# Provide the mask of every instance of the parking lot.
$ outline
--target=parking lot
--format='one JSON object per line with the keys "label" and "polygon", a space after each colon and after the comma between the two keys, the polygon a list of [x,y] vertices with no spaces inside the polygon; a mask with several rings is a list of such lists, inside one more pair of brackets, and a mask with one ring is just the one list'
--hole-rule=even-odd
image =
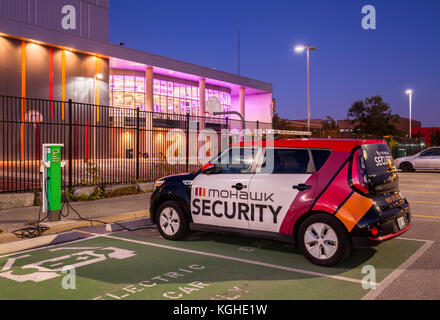
{"label": "parking lot", "polygon": [[[252,239],[220,234],[193,232],[183,242],[172,242],[164,240],[153,226],[130,232],[106,233],[103,227],[87,228],[80,230],[87,237],[79,241],[18,253],[0,258],[0,286],[9,288],[0,292],[0,299],[103,299],[108,300],[147,299],[181,300],[192,299],[276,299],[438,299],[440,295],[440,249],[439,244],[440,210],[440,173],[418,172],[414,173],[400,173],[401,191],[411,204],[413,216],[412,228],[402,236],[373,248],[354,250],[348,260],[341,265],[333,268],[322,268],[312,265],[291,245],[274,241]],[[362,280],[366,275],[364,266],[373,266],[376,273],[375,284],[377,289],[363,289]],[[63,272],[63,266],[75,266],[76,283],[74,289],[65,289],[68,273]]]}

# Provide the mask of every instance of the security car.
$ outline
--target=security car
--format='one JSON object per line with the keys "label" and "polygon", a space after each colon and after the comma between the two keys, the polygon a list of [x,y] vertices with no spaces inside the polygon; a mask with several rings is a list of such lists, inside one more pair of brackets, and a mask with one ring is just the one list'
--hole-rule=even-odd
{"label": "security car", "polygon": [[251,237],[279,240],[296,244],[304,256],[313,263],[322,266],[331,266],[342,262],[349,254],[352,247],[372,246],[401,234],[409,229],[411,218],[408,202],[399,192],[398,178],[390,151],[385,141],[378,140],[308,139],[294,139],[238,143],[221,152],[208,163],[196,172],[165,177],[155,182],[155,188],[151,200],[151,218],[164,238],[171,240],[181,240],[192,230],[231,232]]}

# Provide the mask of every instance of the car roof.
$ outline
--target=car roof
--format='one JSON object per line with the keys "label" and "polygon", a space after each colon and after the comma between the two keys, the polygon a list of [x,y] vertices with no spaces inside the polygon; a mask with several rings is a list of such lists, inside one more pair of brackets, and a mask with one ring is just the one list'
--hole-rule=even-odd
{"label": "car roof", "polygon": [[267,146],[291,148],[307,148],[326,149],[330,149],[334,151],[343,152],[351,152],[354,147],[362,145],[371,144],[386,144],[386,140],[358,139],[324,139],[307,138],[303,139],[291,139],[269,140],[264,140],[248,141],[235,143],[230,146],[239,146],[243,147],[260,146],[264,147]]}

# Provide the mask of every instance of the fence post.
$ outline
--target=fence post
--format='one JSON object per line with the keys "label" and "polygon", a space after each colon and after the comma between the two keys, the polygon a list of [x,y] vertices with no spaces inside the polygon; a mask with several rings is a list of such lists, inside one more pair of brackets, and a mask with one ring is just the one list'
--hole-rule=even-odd
{"label": "fence post", "polygon": [[190,171],[189,170],[189,139],[190,133],[189,135],[190,120],[189,113],[187,113],[186,116],[186,172]]}
{"label": "fence post", "polygon": [[140,140],[140,123],[139,125],[140,119],[139,108],[137,108],[136,111],[136,180],[139,180],[139,156],[140,150],[139,146]]}
{"label": "fence post", "polygon": [[72,128],[73,108],[73,104],[71,99],[68,100],[69,118],[69,135],[68,158],[68,186],[69,190],[71,189],[73,184],[72,177],[72,148],[73,144],[72,139],[73,141]]}

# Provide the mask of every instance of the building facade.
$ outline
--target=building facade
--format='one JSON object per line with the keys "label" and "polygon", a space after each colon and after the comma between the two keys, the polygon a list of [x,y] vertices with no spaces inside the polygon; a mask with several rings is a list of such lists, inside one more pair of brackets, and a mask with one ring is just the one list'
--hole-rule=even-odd
{"label": "building facade", "polygon": [[440,127],[420,127],[418,128],[414,128],[412,129],[412,133],[413,137],[423,137],[427,146],[435,146],[437,145],[432,143],[432,136],[440,132]]}
{"label": "building facade", "polygon": [[[87,157],[91,154],[96,155],[102,147],[96,141],[100,134],[100,126],[117,127],[118,134],[114,140],[104,143],[115,145],[114,150],[106,151],[115,157],[124,157],[129,154],[127,150],[134,150],[135,139],[132,132],[136,109],[141,111],[139,122],[147,133],[155,134],[154,129],[169,129],[171,123],[179,124],[186,115],[194,117],[198,129],[210,128],[217,130],[225,127],[225,122],[239,119],[234,116],[214,116],[207,112],[207,103],[212,99],[221,105],[221,111],[235,111],[241,113],[247,122],[260,122],[260,128],[271,128],[273,108],[272,85],[269,83],[120,46],[109,43],[109,0],[0,0],[0,96],[52,101],[47,108],[35,108],[36,101],[24,101],[11,112],[6,112],[6,106],[2,105],[3,111],[0,115],[0,122],[20,122],[20,128],[13,132],[9,144],[17,144],[20,151],[13,159],[29,159],[34,151],[25,151],[38,149],[41,142],[59,142],[47,137],[41,137],[35,122],[49,125],[54,118],[61,123],[68,120],[67,100],[82,104],[74,110],[82,113],[75,116],[74,124],[79,127],[73,131],[79,142],[74,141]],[[142,154],[153,155],[152,145],[161,140],[147,134],[139,142],[147,145]],[[82,115],[87,108],[93,116]],[[99,129],[86,130],[91,124]],[[5,147],[1,147],[0,153],[4,153]],[[37,140],[30,146],[32,140]]]}
{"label": "building facade", "polygon": [[206,116],[206,102],[212,95],[219,99],[224,111],[237,111],[242,113],[248,121],[257,121],[270,123],[273,111],[272,102],[272,86],[268,83],[127,48],[108,43],[109,17],[109,0],[0,0],[0,94],[25,97],[66,100],[125,108],[139,108],[143,110],[171,114],[186,114]]}

